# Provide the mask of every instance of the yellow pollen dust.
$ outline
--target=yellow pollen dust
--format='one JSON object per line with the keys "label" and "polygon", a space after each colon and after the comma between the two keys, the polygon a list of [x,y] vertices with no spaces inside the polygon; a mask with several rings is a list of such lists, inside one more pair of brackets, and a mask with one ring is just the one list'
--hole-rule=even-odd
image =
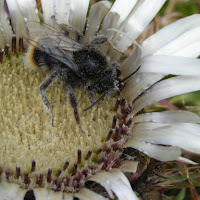
{"label": "yellow pollen dust", "polygon": [[21,56],[18,58],[12,55],[11,59],[5,59],[4,63],[0,65],[0,92],[1,96],[0,101],[0,153],[0,166],[5,169],[15,170],[16,166],[20,167],[23,172],[31,169],[31,161],[36,160],[36,172],[45,172],[50,168],[55,169],[62,168],[65,162],[68,161],[73,165],[77,160],[77,150],[82,149],[82,160],[89,150],[99,149],[102,145],[102,139],[106,137],[111,126],[114,113],[113,108],[116,99],[110,97],[105,99],[88,111],[84,112],[82,110],[91,104],[89,100],[86,92],[75,91],[78,102],[78,108],[82,127],[87,134],[82,133],[75,120],[73,110],[70,105],[68,96],[65,92],[60,82],[56,80],[51,84],[47,90],[47,96],[53,108],[54,120],[54,128],[51,124],[51,115],[44,105],[39,92],[39,86],[49,75],[43,72],[30,70],[24,68]]}

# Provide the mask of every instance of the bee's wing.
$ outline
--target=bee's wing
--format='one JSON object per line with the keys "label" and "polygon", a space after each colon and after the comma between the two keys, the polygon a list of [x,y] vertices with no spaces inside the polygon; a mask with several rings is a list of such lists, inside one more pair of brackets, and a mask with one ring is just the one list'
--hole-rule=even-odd
{"label": "bee's wing", "polygon": [[[34,40],[39,38],[43,40],[44,41],[42,45],[46,46],[47,47],[51,47],[51,45],[54,45],[64,50],[69,51],[76,51],[80,49],[81,49],[81,44],[80,44],[74,39],[68,36],[67,33],[66,29],[64,30],[63,30],[57,26],[57,29],[47,24],[38,22],[27,22],[28,25],[26,26],[31,27],[31,38],[34,39]],[[55,42],[49,43],[45,42],[45,40],[51,39],[53,39],[51,40]],[[62,26],[60,27],[63,27],[63,25],[61,24]]]}
{"label": "bee's wing", "polygon": [[39,39],[35,39],[39,42],[34,42],[33,40],[29,40],[30,43],[41,51],[45,52],[51,56],[52,57],[60,61],[66,65],[71,69],[74,71],[78,71],[78,67],[74,64],[72,52],[74,52],[79,50],[83,47],[80,44],[66,35],[60,30],[55,29],[52,27],[48,25],[35,22],[32,22],[37,24],[37,31],[43,29],[41,30]]}
{"label": "bee's wing", "polygon": [[80,44],[74,41],[70,38],[64,35],[60,34],[53,34],[48,32],[48,33],[41,38],[38,43],[36,47],[50,55],[52,57],[60,61],[66,65],[72,70],[74,71],[78,71],[78,69],[77,65],[74,64],[72,51],[73,52],[80,50],[82,47]]}

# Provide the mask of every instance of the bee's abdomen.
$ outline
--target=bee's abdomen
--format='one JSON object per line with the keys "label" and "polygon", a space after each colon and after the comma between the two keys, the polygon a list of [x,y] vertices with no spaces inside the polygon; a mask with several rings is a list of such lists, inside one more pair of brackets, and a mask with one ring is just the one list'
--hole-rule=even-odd
{"label": "bee's abdomen", "polygon": [[37,66],[43,71],[52,71],[57,67],[60,62],[56,59],[52,57],[48,54],[45,52],[38,50],[40,49],[35,48],[35,50],[33,54],[33,59]]}

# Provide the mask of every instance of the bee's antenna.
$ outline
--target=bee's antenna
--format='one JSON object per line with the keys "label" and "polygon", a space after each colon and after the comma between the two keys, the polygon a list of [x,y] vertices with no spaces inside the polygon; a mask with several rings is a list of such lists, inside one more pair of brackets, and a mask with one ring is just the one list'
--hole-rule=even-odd
{"label": "bee's antenna", "polygon": [[[82,111],[86,111],[90,109],[97,104],[102,100],[103,100],[103,99],[106,95],[106,93],[105,93],[91,105],[87,108]],[[139,66],[137,70],[133,72],[129,75],[120,81],[120,82],[124,82],[132,76],[139,70],[141,66]]]}
{"label": "bee's antenna", "polygon": [[120,82],[124,82],[136,73],[137,73],[141,66],[139,66],[137,70],[133,72],[129,75],[120,81]]}
{"label": "bee's antenna", "polygon": [[98,101],[96,101],[91,105],[87,108],[82,111],[87,111],[88,110],[100,102],[106,95],[106,93],[105,93],[98,99],[96,100]]}

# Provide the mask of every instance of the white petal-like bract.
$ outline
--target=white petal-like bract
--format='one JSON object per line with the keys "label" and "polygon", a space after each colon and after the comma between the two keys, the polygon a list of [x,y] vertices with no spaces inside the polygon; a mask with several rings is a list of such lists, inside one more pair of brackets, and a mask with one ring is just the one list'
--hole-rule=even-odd
{"label": "white petal-like bract", "polygon": [[114,197],[112,193],[113,191],[119,200],[138,200],[138,199],[135,194],[134,194],[132,189],[130,186],[130,184],[126,184],[128,183],[123,180],[124,179],[128,180],[127,179],[123,173],[119,170],[115,170],[113,174],[111,172],[112,170],[108,171],[110,172],[102,172],[98,173],[90,178],[89,180],[95,181],[96,182],[102,185],[106,190],[112,199]]}
{"label": "white petal-like bract", "polygon": [[83,188],[80,192],[76,193],[75,196],[81,200],[106,200],[106,198],[88,189]]}
{"label": "white petal-like bract", "polygon": [[141,47],[142,47],[143,56],[151,55],[158,51],[163,47],[173,41],[181,35],[188,31],[189,31],[199,26],[200,26],[200,15],[198,14],[197,14],[179,20],[167,26],[148,38],[143,42]]}
{"label": "white petal-like bract", "polygon": [[46,24],[53,25],[51,17],[54,16],[55,16],[55,1],[53,0],[47,0],[49,1],[45,0],[41,0],[41,4],[43,12],[44,21]]}
{"label": "white petal-like bract", "polygon": [[125,51],[132,43],[133,42],[131,40],[134,40],[140,35],[145,28],[151,21],[160,9],[165,2],[167,0],[146,0],[144,1],[139,1],[137,5],[134,8],[131,14],[126,21],[126,23],[122,24],[122,25],[119,30],[122,31],[128,35],[131,39],[130,41],[130,39],[126,36],[122,35],[118,35],[118,39],[114,39],[116,48],[122,50],[120,51]]}
{"label": "white petal-like bract", "polygon": [[179,110],[181,111],[166,111],[160,112],[146,113],[135,116],[133,120],[134,123],[148,122],[165,123],[200,123],[200,117],[197,115],[191,112],[187,111],[183,111]]}
{"label": "white petal-like bract", "polygon": [[178,76],[180,77],[175,77],[164,80],[158,83],[150,89],[137,100],[136,101],[133,105],[133,113],[135,114],[139,112],[142,109],[160,100],[174,96],[181,94],[187,93],[189,92],[196,91],[200,90],[200,76]]}
{"label": "white petal-like bract", "polygon": [[6,1],[10,12],[10,15],[11,19],[14,32],[15,36],[16,34],[16,38],[18,41],[20,36],[24,36],[27,37],[28,33],[28,31],[25,23],[24,18],[19,8],[17,1],[8,0]]}
{"label": "white petal-like bract", "polygon": [[[200,59],[188,58],[177,56],[166,56],[155,55],[151,56],[143,57],[141,61],[141,66],[138,72],[139,73],[148,72],[146,73],[161,73],[165,74],[184,75],[200,75]],[[150,77],[151,74],[149,74]]]}
{"label": "white petal-like bract", "polygon": [[140,141],[136,139],[138,138],[135,139],[134,135],[131,139],[129,139],[125,145],[125,147],[131,147],[140,151],[153,158],[164,162],[169,161],[175,160],[181,155],[181,151],[180,148],[176,147],[168,147],[152,144],[144,141]]}
{"label": "white petal-like bract", "polygon": [[170,124],[172,125],[166,124],[167,125],[162,124],[162,126],[154,129],[137,129],[137,124],[134,129],[135,129],[134,139],[143,142],[154,144],[169,145],[176,146],[183,149],[193,152],[200,153],[200,125],[189,123],[183,123],[179,124]]}
{"label": "white petal-like bract", "polygon": [[[4,45],[5,44],[11,46],[11,39],[13,35],[13,34],[9,21],[8,16],[4,8],[4,0],[0,0],[0,34],[1,32],[0,37],[1,37],[0,40],[1,44],[0,45]],[[4,46],[0,46],[0,48],[4,48]]]}

